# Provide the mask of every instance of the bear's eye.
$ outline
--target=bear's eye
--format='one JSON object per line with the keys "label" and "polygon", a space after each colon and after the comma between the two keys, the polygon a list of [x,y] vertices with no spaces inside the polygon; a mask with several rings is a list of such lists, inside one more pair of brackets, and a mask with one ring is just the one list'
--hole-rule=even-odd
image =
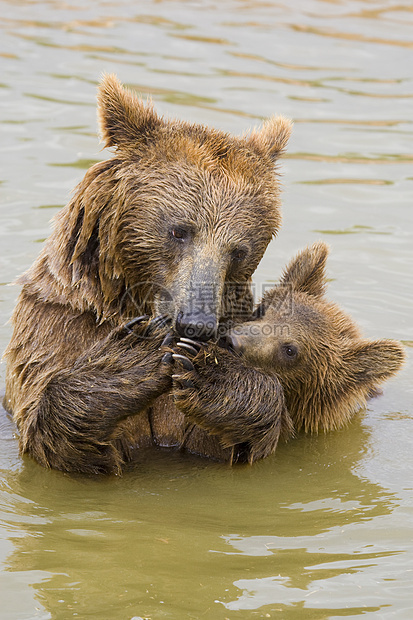
{"label": "bear's eye", "polygon": [[238,248],[234,250],[233,250],[231,254],[231,257],[234,262],[240,262],[244,260],[246,258],[247,254],[247,250],[244,248]]}
{"label": "bear's eye", "polygon": [[298,353],[298,348],[293,344],[286,344],[282,345],[282,351],[285,357],[290,360],[294,360],[297,357]]}
{"label": "bear's eye", "polygon": [[182,242],[186,240],[189,234],[187,230],[185,228],[181,227],[174,227],[170,229],[170,236],[176,240],[180,242]]}

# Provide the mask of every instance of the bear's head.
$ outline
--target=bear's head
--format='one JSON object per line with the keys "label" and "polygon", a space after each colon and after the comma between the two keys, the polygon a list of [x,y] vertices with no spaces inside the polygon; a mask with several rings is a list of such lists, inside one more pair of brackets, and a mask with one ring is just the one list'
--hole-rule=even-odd
{"label": "bear's head", "polygon": [[346,423],[357,409],[366,404],[366,399],[375,394],[378,386],[401,368],[405,357],[404,349],[398,341],[384,339],[372,341],[364,339],[352,319],[325,298],[325,265],[329,248],[323,243],[316,243],[298,254],[286,269],[280,283],[265,293],[261,302],[254,314],[255,319],[233,328],[229,333],[228,338],[233,348],[240,353],[254,366],[277,374],[283,386],[288,410],[297,429],[314,432],[320,429],[331,430],[339,427]]}
{"label": "bear's head", "polygon": [[120,313],[124,320],[138,313],[169,314],[179,334],[208,339],[231,322],[251,313],[252,303],[250,280],[269,242],[280,226],[279,183],[273,165],[286,146],[291,128],[291,122],[281,117],[269,119],[259,128],[242,137],[236,137],[200,125],[165,119],[157,114],[150,103],[146,103],[122,86],[114,76],[106,74],[98,90],[98,115],[104,145],[115,149],[113,158],[95,165],[88,171],[73,200],[57,219],[61,243],[68,248],[65,265],[71,265],[74,293],[79,290],[83,305],[90,303],[100,317],[106,318]]}

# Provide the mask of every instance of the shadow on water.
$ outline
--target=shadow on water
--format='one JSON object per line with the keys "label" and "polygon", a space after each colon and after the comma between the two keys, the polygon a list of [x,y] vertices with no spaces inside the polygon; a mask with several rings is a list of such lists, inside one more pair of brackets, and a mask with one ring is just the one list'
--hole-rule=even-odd
{"label": "shadow on water", "polygon": [[[355,597],[349,608],[347,587],[354,587],[359,574],[379,565],[382,558],[394,553],[368,542],[369,521],[390,515],[396,499],[378,485],[358,477],[352,470],[369,452],[369,434],[358,419],[346,430],[315,438],[301,437],[279,448],[276,455],[251,467],[234,468],[169,452],[153,451],[139,467],[120,478],[95,478],[73,477],[45,470],[26,458],[2,472],[2,491],[7,530],[14,549],[5,560],[6,573],[20,585],[22,581],[33,587],[37,607],[52,614],[35,617],[86,618],[91,610],[100,618],[205,618],[250,617],[251,610],[282,614],[282,618],[323,618],[356,615],[381,608],[373,598],[369,607],[358,608]],[[10,588],[10,606],[19,613],[19,592]]]}

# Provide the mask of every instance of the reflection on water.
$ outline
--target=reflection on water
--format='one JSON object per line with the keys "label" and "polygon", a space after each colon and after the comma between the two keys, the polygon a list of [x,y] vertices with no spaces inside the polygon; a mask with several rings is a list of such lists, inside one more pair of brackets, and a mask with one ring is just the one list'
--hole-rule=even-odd
{"label": "reflection on water", "polygon": [[[412,349],[412,189],[413,9],[409,4],[358,0],[348,3],[311,0],[305,3],[226,0],[221,3],[143,0],[137,4],[122,0],[64,3],[59,0],[1,3],[0,156],[0,350],[4,349],[10,335],[9,319],[18,291],[7,285],[32,262],[49,230],[49,222],[91,164],[105,157],[96,140],[95,88],[102,71],[116,72],[122,81],[146,97],[151,96],[160,113],[213,125],[238,134],[275,112],[293,118],[296,126],[284,164],[283,229],[267,251],[256,275],[257,284],[274,281],[289,258],[301,247],[321,238],[332,245],[329,263],[330,296],[354,315],[368,336],[400,338]],[[228,467],[164,452],[148,455],[137,469],[120,478],[94,479],[72,477],[45,470],[18,455],[14,424],[0,411],[0,601],[0,620],[88,618],[246,619],[265,618],[316,620],[346,616],[404,620],[411,618],[411,549],[412,412],[411,361],[404,370],[348,429],[316,438],[301,437],[279,449],[274,457],[252,467]]]}
{"label": "reflection on water", "polygon": [[[83,618],[91,608],[98,617],[123,618],[126,609],[130,616],[158,617],[159,605],[167,605],[177,617],[201,617],[204,610],[212,607],[206,617],[219,617],[218,602],[229,610],[282,609],[285,618],[307,617],[305,609],[317,610],[323,614],[347,607],[348,589],[362,577],[372,583],[380,573],[385,578],[387,558],[402,555],[403,545],[396,550],[390,528],[391,515],[397,500],[392,493],[353,474],[351,469],[369,450],[370,436],[358,420],[349,430],[308,440],[304,437],[280,449],[276,456],[254,467],[229,468],[162,452],[147,460],[140,471],[131,472],[122,479],[78,479],[44,470],[27,460],[24,467],[8,476],[4,509],[9,523],[17,534],[12,554],[6,559],[6,568],[25,580],[30,574],[36,598],[43,608],[52,612],[59,609],[59,618],[71,617],[72,612]],[[370,533],[372,520],[379,522],[382,535],[379,543]],[[369,591],[370,609],[380,609],[380,597]],[[351,606],[354,612],[364,606],[354,597]],[[301,613],[294,605],[303,602]],[[198,595],[188,600],[191,591]]]}

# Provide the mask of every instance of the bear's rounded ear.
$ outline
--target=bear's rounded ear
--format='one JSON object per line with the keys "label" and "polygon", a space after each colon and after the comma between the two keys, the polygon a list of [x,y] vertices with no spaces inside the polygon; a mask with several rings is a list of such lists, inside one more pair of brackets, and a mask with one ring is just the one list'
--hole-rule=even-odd
{"label": "bear's rounded ear", "polygon": [[260,127],[253,130],[249,135],[244,137],[249,147],[261,156],[266,156],[274,161],[280,157],[286,148],[292,129],[292,121],[282,116],[277,117],[273,116],[264,122]]}
{"label": "bear's rounded ear", "polygon": [[132,92],[124,88],[115,75],[111,74],[104,74],[98,89],[98,118],[102,140],[106,147],[128,145],[145,142],[163,123],[154,110],[151,102],[145,103]]}
{"label": "bear's rounded ear", "polygon": [[360,340],[349,346],[348,350],[344,352],[343,361],[347,368],[347,376],[343,378],[343,383],[346,378],[348,383],[356,389],[362,386],[370,391],[378,385],[398,372],[405,362],[406,354],[403,345],[396,340],[384,339],[372,341],[366,340]]}
{"label": "bear's rounded ear", "polygon": [[318,242],[308,246],[294,258],[284,271],[281,284],[287,286],[291,286],[295,291],[303,292],[316,297],[320,297],[325,293],[326,279],[325,269],[329,250],[328,245],[323,242]]}

